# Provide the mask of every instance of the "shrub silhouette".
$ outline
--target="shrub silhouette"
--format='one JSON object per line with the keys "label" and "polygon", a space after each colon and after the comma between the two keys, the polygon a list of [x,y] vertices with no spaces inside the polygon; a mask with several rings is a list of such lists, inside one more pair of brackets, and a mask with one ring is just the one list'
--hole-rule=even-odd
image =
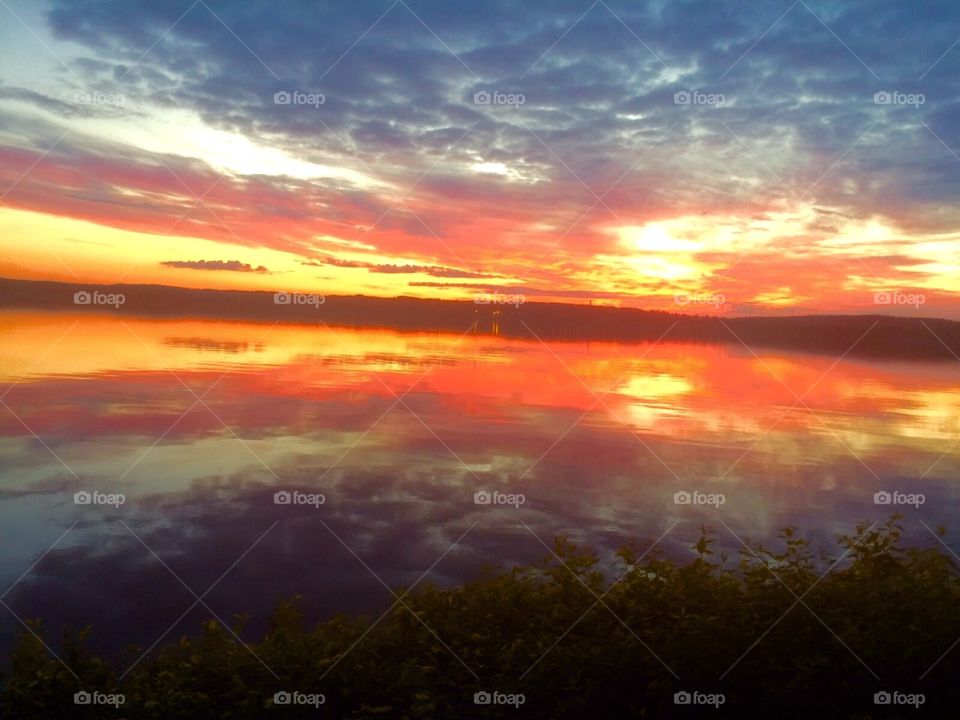
{"label": "shrub silhouette", "polygon": [[[792,529],[782,530],[776,550],[753,544],[735,559],[713,553],[713,532],[704,528],[691,561],[683,563],[625,546],[613,567],[603,573],[595,553],[558,537],[552,556],[535,565],[485,573],[475,581],[448,590],[429,586],[400,598],[381,620],[341,615],[308,628],[295,597],[279,606],[264,637],[244,647],[231,632],[211,620],[198,635],[158,648],[120,681],[117,670],[83,649],[87,631],[64,639],[62,657],[80,681],[46,651],[39,622],[20,638],[8,659],[0,700],[4,719],[124,717],[165,720],[281,717],[410,718],[530,717],[537,718],[683,717],[710,712],[711,716],[868,718],[918,716],[913,706],[874,705],[874,693],[883,690],[925,694],[919,715],[943,717],[957,707],[960,649],[950,651],[960,636],[960,586],[952,552],[938,540],[923,547],[905,547],[898,515],[879,525],[860,524],[852,535],[841,535],[832,553],[817,551]],[[125,694],[120,709],[73,705],[73,694],[82,688]],[[725,694],[720,709],[674,705],[674,693],[683,690]],[[272,704],[279,690],[325,694],[323,708]],[[474,693],[482,690],[524,694],[523,706],[474,705]]]}

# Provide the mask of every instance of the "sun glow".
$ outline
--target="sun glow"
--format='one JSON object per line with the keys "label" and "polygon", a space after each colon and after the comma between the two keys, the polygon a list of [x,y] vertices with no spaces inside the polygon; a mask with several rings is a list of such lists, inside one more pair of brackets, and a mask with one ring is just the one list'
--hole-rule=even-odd
{"label": "sun glow", "polygon": [[622,228],[622,237],[632,239],[637,249],[646,252],[691,252],[701,249],[702,244],[691,240],[677,237],[662,223],[651,223],[640,228]]}

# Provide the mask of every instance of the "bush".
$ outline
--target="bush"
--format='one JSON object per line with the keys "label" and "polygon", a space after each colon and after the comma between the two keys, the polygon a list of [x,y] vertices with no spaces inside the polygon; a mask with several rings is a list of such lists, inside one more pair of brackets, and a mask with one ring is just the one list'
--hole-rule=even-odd
{"label": "bush", "polygon": [[[839,536],[835,556],[813,552],[808,541],[786,528],[776,551],[754,544],[735,561],[712,552],[712,532],[704,530],[691,561],[681,563],[626,547],[609,573],[601,572],[596,555],[559,537],[553,554],[538,565],[488,573],[464,586],[448,589],[427,586],[400,599],[380,620],[338,616],[309,629],[293,599],[279,606],[262,640],[244,647],[230,630],[211,620],[198,635],[160,648],[119,681],[116,670],[84,650],[85,633],[64,639],[62,657],[80,681],[46,651],[38,622],[20,639],[9,658],[0,700],[3,718],[257,719],[275,717],[409,718],[524,717],[541,718],[681,717],[708,712],[710,716],[866,718],[915,716],[913,705],[873,703],[876,692],[923,693],[923,714],[944,717],[958,706],[955,678],[960,667],[960,649],[950,652],[960,636],[958,568],[942,544],[921,548],[903,547],[897,515],[881,526],[858,525],[855,534]],[[74,692],[90,688],[126,697],[120,709],[73,704]],[[674,704],[676,692],[723,693],[720,709]],[[273,704],[276,691],[324,694],[323,707]],[[521,707],[475,704],[473,694],[484,691],[524,695]]]}

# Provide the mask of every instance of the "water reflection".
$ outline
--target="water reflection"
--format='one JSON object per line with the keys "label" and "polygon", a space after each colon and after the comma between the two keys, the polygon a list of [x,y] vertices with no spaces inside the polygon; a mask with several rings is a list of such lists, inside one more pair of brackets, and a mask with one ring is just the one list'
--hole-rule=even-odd
{"label": "water reflection", "polygon": [[[735,552],[739,546],[720,521],[742,537],[769,539],[786,523],[809,528],[825,540],[860,519],[885,517],[891,509],[873,505],[873,493],[883,488],[925,493],[928,502],[919,509],[906,508],[907,532],[922,540],[924,523],[950,525],[956,515],[960,395],[957,365],[867,362],[775,352],[754,354],[740,346],[680,344],[549,344],[473,335],[409,334],[375,330],[4,312],[0,318],[0,372],[6,408],[0,406],[0,529],[4,549],[0,569],[3,590],[41,558],[5,600],[20,617],[44,617],[49,626],[94,624],[96,643],[114,651],[131,642],[147,647],[163,632],[183,633],[214,611],[225,620],[240,612],[262,619],[279,598],[301,593],[317,616],[339,610],[377,612],[389,603],[385,587],[411,583],[443,555],[427,579],[446,584],[473,577],[485,565],[542,559],[551,536],[562,533],[610,551],[631,538],[644,547],[679,520],[662,544],[666,552],[687,553],[702,522],[718,527],[720,544]],[[673,504],[677,489],[723,492],[727,502],[718,510]],[[281,487],[323,493],[328,501],[320,507],[274,505],[273,493]],[[128,501],[119,508],[74,505],[73,495],[79,488],[124,494]],[[520,509],[474,505],[478,488],[525,494]],[[9,613],[0,622],[3,644],[21,626]],[[205,604],[182,616],[211,585]],[[40,556],[71,526],[53,552]]]}

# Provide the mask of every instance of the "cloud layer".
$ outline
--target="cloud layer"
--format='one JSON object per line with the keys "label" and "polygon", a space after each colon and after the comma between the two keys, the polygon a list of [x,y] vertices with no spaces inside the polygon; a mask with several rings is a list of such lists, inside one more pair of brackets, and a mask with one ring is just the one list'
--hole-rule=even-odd
{"label": "cloud layer", "polygon": [[624,297],[631,305],[698,289],[720,290],[744,306],[778,307],[762,299],[781,294],[789,307],[856,310],[875,289],[920,287],[945,308],[955,302],[960,255],[955,187],[960,183],[960,50],[954,46],[960,13],[957,3],[934,0],[917,7],[897,1],[726,4],[699,0],[664,2],[489,2],[275,3],[50,1],[42,17],[58,73],[41,87],[10,69],[0,76],[2,186],[9,207],[77,218],[141,233],[198,237],[241,248],[290,253],[292,273],[321,265],[332,272],[317,281],[394,275],[390,288],[427,289],[434,278],[487,279],[565,297]]}

